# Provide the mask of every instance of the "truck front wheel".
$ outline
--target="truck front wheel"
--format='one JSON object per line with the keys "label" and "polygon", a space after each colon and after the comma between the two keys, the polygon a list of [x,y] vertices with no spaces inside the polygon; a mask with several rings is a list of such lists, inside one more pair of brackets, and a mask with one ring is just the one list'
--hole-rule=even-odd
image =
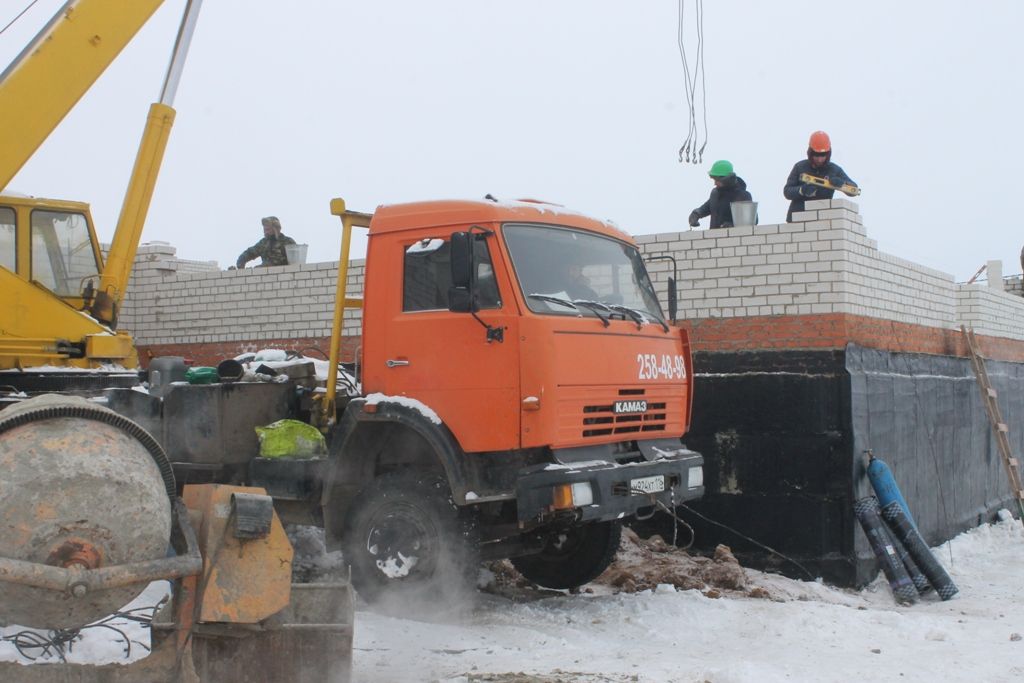
{"label": "truck front wheel", "polygon": [[555,533],[549,538],[539,553],[512,558],[511,563],[525,578],[541,586],[557,589],[571,589],[587,583],[598,577],[611,563],[620,545],[622,526],[620,521],[592,523],[575,527]]}
{"label": "truck front wheel", "polygon": [[424,472],[393,472],[377,478],[355,500],[344,530],[342,544],[344,558],[352,568],[353,582],[364,599],[372,601],[386,593],[404,595],[413,593],[446,594],[469,587],[478,567],[476,559],[477,546],[472,524],[452,501],[449,486],[443,476]]}

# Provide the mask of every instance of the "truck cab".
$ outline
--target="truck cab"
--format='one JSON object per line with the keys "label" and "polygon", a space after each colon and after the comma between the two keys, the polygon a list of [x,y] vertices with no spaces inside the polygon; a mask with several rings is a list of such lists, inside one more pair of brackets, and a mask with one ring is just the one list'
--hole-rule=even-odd
{"label": "truck cab", "polygon": [[[447,496],[462,536],[472,536],[487,557],[508,557],[531,580],[550,587],[572,587],[593,579],[608,565],[618,545],[621,520],[703,495],[702,457],[680,443],[690,424],[692,367],[687,332],[668,323],[636,244],[617,227],[541,201],[428,201],[379,207],[369,222],[360,367],[363,397],[349,402],[332,443],[338,468],[324,517],[347,518],[348,558],[362,590],[380,566],[392,567],[416,553],[403,525],[379,498],[384,492],[370,482],[389,478],[394,485],[416,488],[415,477]],[[367,506],[379,511],[358,528]]]}

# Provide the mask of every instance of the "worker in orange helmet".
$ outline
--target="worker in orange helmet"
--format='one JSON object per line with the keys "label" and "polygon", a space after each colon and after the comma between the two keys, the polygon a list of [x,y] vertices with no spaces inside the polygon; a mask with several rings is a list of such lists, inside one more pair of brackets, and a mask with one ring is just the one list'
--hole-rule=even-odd
{"label": "worker in orange helmet", "polygon": [[806,174],[827,180],[831,184],[837,187],[847,184],[857,187],[856,183],[849,178],[841,167],[831,161],[831,144],[829,136],[823,131],[815,131],[810,137],[807,153],[807,159],[797,162],[790,173],[784,189],[784,196],[791,201],[786,222],[792,222],[792,213],[804,210],[805,199],[831,199],[835,193],[833,189],[800,181],[801,174]]}

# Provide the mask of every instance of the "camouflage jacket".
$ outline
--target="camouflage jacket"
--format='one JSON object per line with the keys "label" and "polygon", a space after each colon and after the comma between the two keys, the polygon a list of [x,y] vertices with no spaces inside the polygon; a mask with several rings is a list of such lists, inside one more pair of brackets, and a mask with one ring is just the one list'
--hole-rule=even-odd
{"label": "camouflage jacket", "polygon": [[254,245],[246,249],[238,258],[236,264],[237,268],[243,268],[246,263],[257,258],[261,258],[263,266],[288,265],[285,245],[295,244],[294,240],[281,233],[278,238],[264,237]]}

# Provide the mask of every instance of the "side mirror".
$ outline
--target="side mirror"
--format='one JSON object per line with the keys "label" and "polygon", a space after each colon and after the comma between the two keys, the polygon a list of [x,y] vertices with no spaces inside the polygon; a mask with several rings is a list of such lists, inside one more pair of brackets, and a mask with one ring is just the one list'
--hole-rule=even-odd
{"label": "side mirror", "polygon": [[678,306],[677,289],[677,284],[674,277],[670,277],[668,280],[668,307],[669,317],[673,324],[676,324]]}
{"label": "side mirror", "polygon": [[667,281],[668,307],[669,318],[674,325],[677,321],[678,304],[677,285],[678,267],[674,257],[667,254],[657,254],[646,258],[647,261],[655,261],[664,260],[671,261],[673,276],[669,277]]}
{"label": "side mirror", "polygon": [[473,240],[470,232],[455,232],[450,235],[450,257],[451,283],[453,288],[470,290],[472,286],[473,260]]}
{"label": "side mirror", "polygon": [[468,313],[472,312],[472,298],[468,289],[456,287],[451,287],[448,291],[448,307],[450,311],[458,313]]}

